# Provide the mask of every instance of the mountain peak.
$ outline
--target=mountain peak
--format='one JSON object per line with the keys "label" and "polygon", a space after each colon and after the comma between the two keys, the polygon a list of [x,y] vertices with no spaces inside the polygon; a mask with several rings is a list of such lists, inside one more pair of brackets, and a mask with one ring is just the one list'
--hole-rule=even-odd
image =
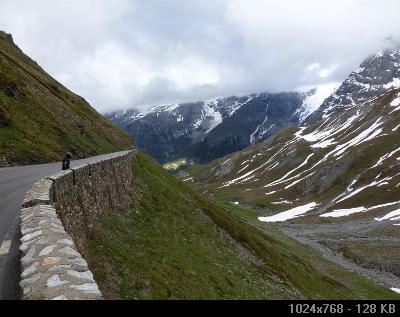
{"label": "mountain peak", "polygon": [[7,33],[1,30],[0,31],[0,36],[1,38],[6,40],[14,44],[15,44],[13,40],[12,34]]}
{"label": "mountain peak", "polygon": [[328,98],[321,106],[319,110],[306,119],[307,122],[311,123],[330,116],[341,111],[345,108],[361,104],[373,97],[376,97],[388,90],[400,87],[400,50],[396,49],[387,49],[378,51],[375,55],[371,55],[362,62],[359,68],[350,74],[337,90],[337,91]]}
{"label": "mountain peak", "polygon": [[227,97],[218,97],[199,102],[169,105],[155,106],[146,111],[139,113],[126,112],[110,114],[106,116],[124,129],[134,138],[138,145],[146,150],[162,163],[170,162],[184,157],[200,162],[207,162],[213,159],[242,149],[253,143],[257,143],[264,140],[282,128],[296,126],[310,114],[315,111],[337,86],[330,84],[311,89],[307,92],[261,93]]}

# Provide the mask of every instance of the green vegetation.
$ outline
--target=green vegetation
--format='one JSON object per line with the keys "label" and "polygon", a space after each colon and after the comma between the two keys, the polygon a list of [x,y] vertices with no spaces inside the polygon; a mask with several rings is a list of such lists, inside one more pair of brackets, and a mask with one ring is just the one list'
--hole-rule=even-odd
{"label": "green vegetation", "polygon": [[235,242],[222,230],[211,221],[204,212],[213,207],[193,197],[197,196],[146,155],[140,153],[133,165],[133,171],[135,178],[133,186],[138,195],[134,199],[134,205],[131,210],[110,215],[102,220],[101,224],[94,232],[90,240],[87,255],[96,279],[100,286],[104,295],[108,298],[139,299],[225,299],[295,298],[294,292],[284,284],[273,274],[266,272],[267,268],[253,255]]}
{"label": "green vegetation", "polygon": [[5,159],[12,164],[22,164],[36,162],[45,162],[59,160],[66,151],[72,152],[75,158],[128,149],[133,146],[132,142],[126,134],[109,122],[98,113],[82,98],[74,94],[51,77],[12,42],[12,38],[5,33],[0,31],[0,158]]}
{"label": "green vegetation", "polygon": [[[400,295],[378,286],[373,282],[357,274],[350,272],[335,264],[323,258],[319,252],[312,248],[301,244],[287,236],[281,233],[276,225],[269,223],[264,223],[257,220],[251,215],[252,210],[248,210],[249,215],[242,220],[252,227],[251,231],[258,232],[254,235],[262,236],[267,242],[265,245],[259,244],[259,252],[264,254],[264,259],[268,256],[272,262],[271,266],[280,268],[286,276],[308,294],[307,298],[354,299],[400,299]],[[238,210],[243,209],[239,212],[240,216],[246,214],[246,209],[235,206],[235,208],[229,208],[238,215]],[[338,289],[332,290],[332,285],[337,285]],[[250,246],[255,245],[251,242]]]}
{"label": "green vegetation", "polygon": [[258,298],[271,299],[311,298],[316,299],[400,298],[394,293],[377,286],[372,282],[356,274],[347,271],[323,259],[317,251],[304,246],[285,236],[273,226],[257,222],[253,211],[227,204],[223,205],[199,195],[194,190],[177,180],[146,155],[139,153],[133,164],[134,181],[133,186],[135,190],[132,209],[114,213],[103,218],[91,236],[85,254],[103,293],[107,298],[140,299],[220,299]]}
{"label": "green vegetation", "polygon": [[[381,217],[398,208],[395,203],[400,195],[400,171],[398,161],[399,135],[396,129],[400,123],[400,112],[394,112],[389,104],[399,94],[398,90],[388,92],[370,103],[338,114],[325,121],[314,124],[301,132],[303,136],[311,133],[322,134],[322,125],[329,126],[325,133],[334,133],[335,127],[340,133],[331,137],[336,144],[321,148],[311,147],[312,143],[297,137],[294,129],[283,130],[263,142],[214,161],[207,165],[193,166],[181,172],[179,177],[187,179],[192,176],[191,182],[199,193],[203,193],[214,200],[225,203],[224,207],[247,219],[248,224],[262,231],[266,236],[255,234],[256,238],[242,239],[261,257],[268,252],[275,255],[270,259],[279,259],[271,267],[281,265],[289,280],[298,288],[306,288],[306,296],[314,298],[339,296],[328,292],[328,288],[322,287],[325,293],[316,294],[318,285],[322,285],[314,273],[302,270],[306,265],[297,265],[299,269],[294,269],[296,262],[284,261],[286,255],[292,259],[297,257],[336,282],[343,284],[361,297],[368,298],[391,298],[397,295],[390,292],[377,290],[371,281],[352,275],[326,261],[322,261],[320,256],[307,257],[317,251],[294,244],[279,232],[279,228],[292,234],[301,242],[320,247],[326,258],[345,263],[352,262],[353,269],[389,288],[396,284],[399,274],[398,227],[393,226],[394,222],[378,223],[374,218]],[[281,223],[269,224],[255,220],[256,214],[269,216],[315,201],[319,207],[300,216]],[[323,214],[334,210],[361,207],[369,208],[374,206],[382,207],[341,217],[318,217]],[[357,138],[363,130],[378,122],[382,124],[380,134],[373,139],[360,142]],[[351,116],[359,117],[346,130],[340,131]],[[231,204],[235,201],[254,210],[253,214]],[[340,146],[345,150],[340,157],[331,154]],[[276,237],[273,248],[268,239]],[[306,275],[311,277],[307,282]],[[284,247],[286,252],[280,252]]]}

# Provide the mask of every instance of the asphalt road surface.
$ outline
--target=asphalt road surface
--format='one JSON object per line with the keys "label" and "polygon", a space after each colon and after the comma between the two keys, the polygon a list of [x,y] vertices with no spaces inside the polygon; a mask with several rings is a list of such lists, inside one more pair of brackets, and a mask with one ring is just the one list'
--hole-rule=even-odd
{"label": "asphalt road surface", "polygon": [[[21,205],[26,193],[36,181],[61,171],[61,163],[46,164],[8,168],[0,169],[0,299],[20,299],[20,289],[18,284],[20,279],[20,256],[19,245],[20,234],[19,219]],[[87,163],[91,163],[118,156],[125,154],[127,152],[117,152],[81,160],[71,161],[71,168]]]}

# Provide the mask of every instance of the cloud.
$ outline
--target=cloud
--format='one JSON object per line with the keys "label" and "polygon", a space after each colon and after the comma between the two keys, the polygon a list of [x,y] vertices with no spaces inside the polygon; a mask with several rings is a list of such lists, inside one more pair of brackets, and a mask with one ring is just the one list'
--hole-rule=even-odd
{"label": "cloud", "polygon": [[[400,21],[397,16],[400,11],[400,2],[391,0],[374,1],[368,0],[323,0],[285,0],[281,1],[255,0],[242,1],[238,0],[233,0],[228,3],[226,14],[226,19],[241,36],[248,51],[252,51],[253,58],[260,62],[260,70],[270,70],[276,77],[277,89],[286,89],[296,85],[299,77],[310,83],[314,81],[318,82],[318,77],[333,81],[340,80],[366,57],[389,43],[384,39],[389,36],[396,39],[400,34]],[[310,66],[316,72],[310,71]]]}
{"label": "cloud", "polygon": [[48,0],[2,0],[0,6],[0,28],[12,33],[17,44],[57,79],[71,89],[84,97],[101,112],[128,107],[147,107],[154,104],[202,100],[210,97],[266,91],[279,91],[296,90],[341,81],[366,57],[386,45],[391,45],[399,40],[400,21],[397,16],[400,11],[400,2],[396,0],[371,1],[367,0],[283,0],[279,1],[257,0],[210,0],[206,1],[188,0],[67,0],[54,1]]}

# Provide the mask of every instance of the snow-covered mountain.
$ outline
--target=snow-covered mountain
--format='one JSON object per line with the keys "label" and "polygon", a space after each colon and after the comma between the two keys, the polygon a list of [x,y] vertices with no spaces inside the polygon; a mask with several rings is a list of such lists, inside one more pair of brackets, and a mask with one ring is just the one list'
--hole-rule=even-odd
{"label": "snow-covered mountain", "polygon": [[398,248],[400,237],[400,117],[399,52],[394,50],[380,53],[366,60],[357,71],[352,73],[335,93],[323,103],[322,108],[300,126],[283,130],[260,143],[217,160],[203,167],[197,167],[184,174],[185,179],[195,182],[203,192],[233,202],[239,205],[256,207],[260,222],[274,222],[289,235],[313,246],[338,263],[367,275],[393,290],[400,290],[400,252]]}
{"label": "snow-covered mountain", "polygon": [[400,48],[381,51],[365,60],[356,71],[350,74],[337,90],[337,91],[324,101],[320,108],[311,115],[307,120],[309,122],[315,122],[323,118],[328,117],[333,114],[339,112],[344,108],[355,106],[370,99],[371,97],[378,96],[389,89],[400,87]]}
{"label": "snow-covered mountain", "polygon": [[108,114],[105,116],[121,127],[133,137],[138,146],[145,149],[158,160],[163,163],[168,162],[184,157],[199,162],[208,162],[214,159],[244,148],[249,145],[263,140],[280,130],[289,126],[296,126],[300,123],[310,114],[314,112],[335,87],[328,87],[324,86],[305,93],[298,92],[280,93],[273,94],[263,93],[237,97],[219,98],[193,103],[156,106],[145,112],[139,113],[135,110],[128,110]]}
{"label": "snow-covered mountain", "polygon": [[339,83],[331,83],[329,84],[325,84],[318,87],[311,91],[306,97],[303,102],[303,104],[296,114],[299,118],[300,123],[302,123],[310,116],[318,110],[327,98],[331,96],[339,87]]}

